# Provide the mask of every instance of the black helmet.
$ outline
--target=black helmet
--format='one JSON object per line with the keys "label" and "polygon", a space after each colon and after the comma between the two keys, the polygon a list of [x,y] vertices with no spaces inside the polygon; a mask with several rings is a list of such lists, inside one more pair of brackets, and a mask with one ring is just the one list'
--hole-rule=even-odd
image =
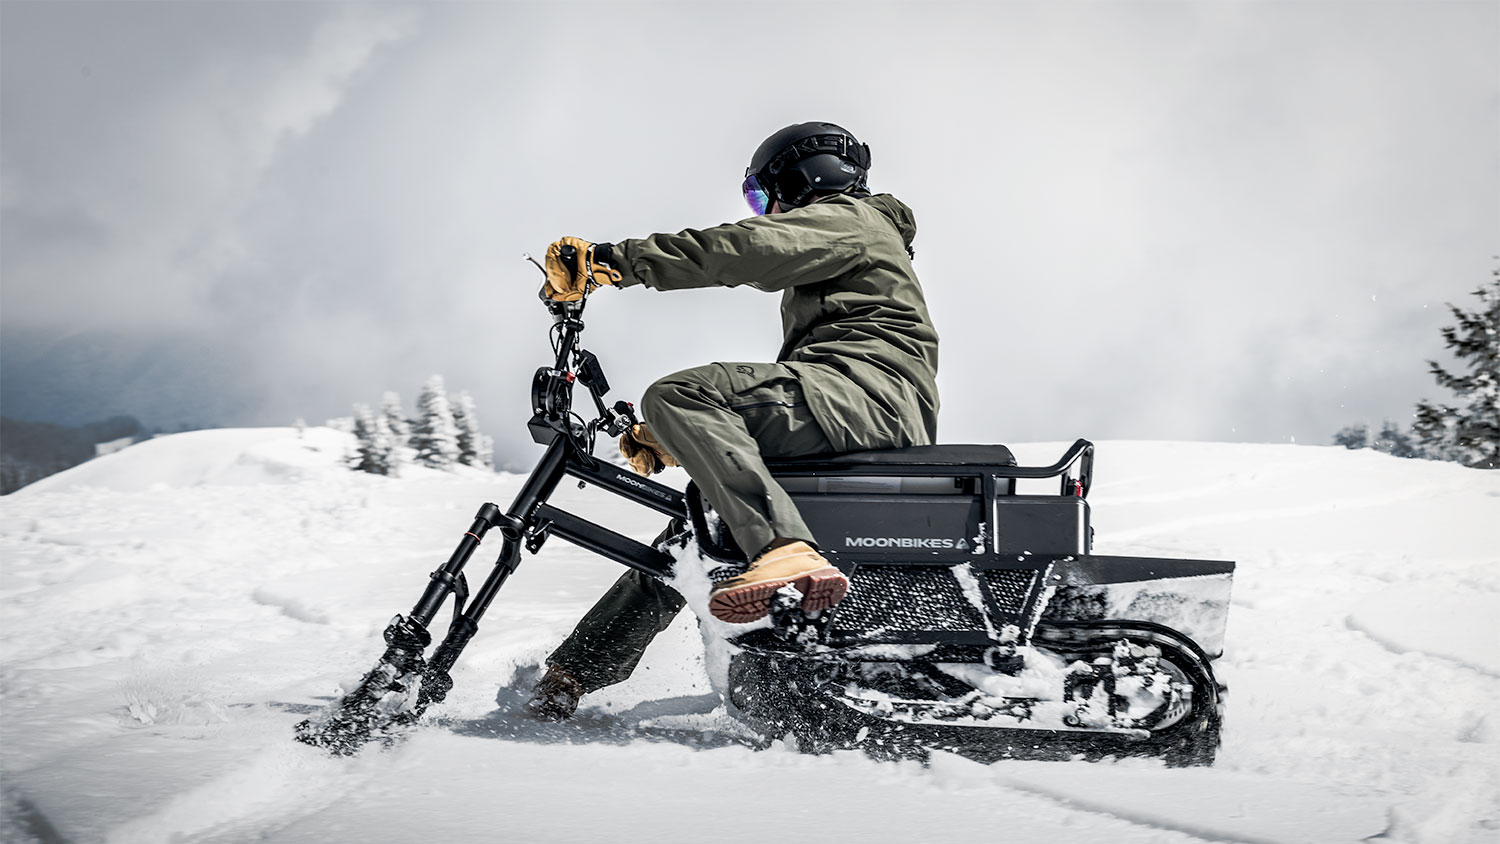
{"label": "black helmet", "polygon": [[815,194],[828,194],[867,190],[866,178],[871,159],[868,146],[858,141],[850,132],[835,124],[823,122],[808,122],[787,127],[771,135],[756,150],[747,169],[743,189],[747,200],[757,214],[764,214],[773,200],[785,208],[803,207]]}

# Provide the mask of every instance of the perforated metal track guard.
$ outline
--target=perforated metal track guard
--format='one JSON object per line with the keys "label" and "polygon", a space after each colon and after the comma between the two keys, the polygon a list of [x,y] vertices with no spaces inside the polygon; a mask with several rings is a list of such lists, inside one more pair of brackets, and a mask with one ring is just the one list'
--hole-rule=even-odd
{"label": "perforated metal track guard", "polygon": [[982,577],[989,588],[995,601],[998,612],[1002,617],[996,620],[1004,623],[1021,625],[1028,601],[1036,584],[1037,572],[1027,570],[1005,569],[990,569],[982,572]]}
{"label": "perforated metal track guard", "polygon": [[857,568],[852,577],[850,594],[839,606],[832,622],[832,631],[835,635],[879,638],[882,633],[932,630],[949,632],[984,630],[984,619],[964,594],[948,567],[918,567],[867,565]]}
{"label": "perforated metal track guard", "polygon": [[[985,569],[949,566],[921,566],[867,563],[858,566],[852,574],[850,595],[838,605],[831,621],[830,633],[835,639],[853,638],[865,643],[908,640],[913,633],[966,633],[986,635],[1013,623],[1023,628],[1023,638],[1029,631],[1022,620],[1042,577],[1042,572],[1028,569]],[[967,590],[954,573],[959,570],[972,577]]]}

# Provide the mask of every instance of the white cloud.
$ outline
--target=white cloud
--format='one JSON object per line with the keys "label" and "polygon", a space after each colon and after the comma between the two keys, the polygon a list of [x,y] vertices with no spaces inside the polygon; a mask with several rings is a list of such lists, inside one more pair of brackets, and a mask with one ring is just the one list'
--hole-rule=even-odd
{"label": "white cloud", "polygon": [[[247,393],[256,422],[332,414],[438,372],[475,393],[495,434],[525,436],[502,421],[540,357],[546,320],[534,303],[535,271],[518,260],[563,233],[605,240],[714,224],[745,214],[736,189],[748,152],[775,127],[804,119],[836,119],[873,145],[872,183],[916,208],[918,266],[943,338],[944,434],[949,440],[1137,436],[1318,440],[1349,420],[1399,413],[1418,397],[1445,312],[1435,306],[1488,278],[1500,223],[1495,6],[1482,4],[824,4],[799,5],[799,26],[767,34],[760,6],[617,4],[546,5],[122,4],[5,7],[3,293],[6,325],[198,325],[239,357],[239,371],[204,380]],[[622,396],[637,394],[658,374],[709,360],[770,357],[778,346],[775,298],[737,290],[673,295],[605,291],[588,331]],[[857,48],[829,48],[829,30]]]}
{"label": "white cloud", "polygon": [[[403,6],[320,7],[327,20],[309,21],[289,16],[281,40],[254,49],[217,52],[184,41],[194,30],[163,8],[128,4],[146,18],[167,13],[167,27],[116,53],[101,52],[97,30],[76,24],[56,26],[54,50],[79,56],[69,63],[45,57],[8,68],[8,88],[33,101],[62,96],[69,108],[35,108],[41,119],[18,126],[7,120],[4,171],[6,223],[23,226],[26,237],[8,237],[4,259],[6,306],[30,324],[176,326],[200,322],[206,317],[201,296],[217,277],[248,257],[239,217],[254,199],[281,143],[304,135],[329,115],[379,49],[414,32],[415,16]],[[135,78],[127,99],[121,103],[113,86],[88,84],[105,73]],[[55,221],[56,236],[67,236],[69,251],[59,256],[35,226],[35,221]],[[73,87],[57,91],[51,80],[67,71]],[[232,11],[222,23],[230,30],[238,22]],[[77,238],[85,230],[95,233],[87,242]]]}
{"label": "white cloud", "polygon": [[289,65],[266,67],[265,81],[256,86],[246,112],[259,127],[249,140],[250,145],[265,148],[260,157],[263,163],[269,162],[273,144],[307,134],[318,120],[325,117],[337,107],[346,89],[382,46],[411,37],[416,32],[417,14],[410,7],[371,4],[354,7],[343,7],[334,17],[321,23],[313,34],[310,45],[299,59]]}

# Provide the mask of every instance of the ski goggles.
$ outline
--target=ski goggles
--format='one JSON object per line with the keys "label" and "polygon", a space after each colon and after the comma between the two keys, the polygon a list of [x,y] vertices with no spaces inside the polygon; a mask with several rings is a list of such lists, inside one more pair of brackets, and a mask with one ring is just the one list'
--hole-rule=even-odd
{"label": "ski goggles", "polygon": [[747,203],[755,215],[759,216],[767,213],[772,202],[770,194],[759,182],[754,174],[747,177],[742,184],[742,192]]}

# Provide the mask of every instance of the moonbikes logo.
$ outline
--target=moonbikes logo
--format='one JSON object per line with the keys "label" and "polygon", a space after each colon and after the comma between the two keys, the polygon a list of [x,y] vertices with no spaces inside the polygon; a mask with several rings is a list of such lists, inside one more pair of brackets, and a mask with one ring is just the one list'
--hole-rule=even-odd
{"label": "moonbikes logo", "polygon": [[851,537],[845,536],[845,548],[891,548],[921,550],[952,550],[965,551],[969,549],[969,544],[966,539],[903,537]]}
{"label": "moonbikes logo", "polygon": [[617,472],[616,477],[617,481],[634,487],[665,501],[672,501],[672,496],[668,493],[661,490],[661,489],[638,480],[623,472]]}

